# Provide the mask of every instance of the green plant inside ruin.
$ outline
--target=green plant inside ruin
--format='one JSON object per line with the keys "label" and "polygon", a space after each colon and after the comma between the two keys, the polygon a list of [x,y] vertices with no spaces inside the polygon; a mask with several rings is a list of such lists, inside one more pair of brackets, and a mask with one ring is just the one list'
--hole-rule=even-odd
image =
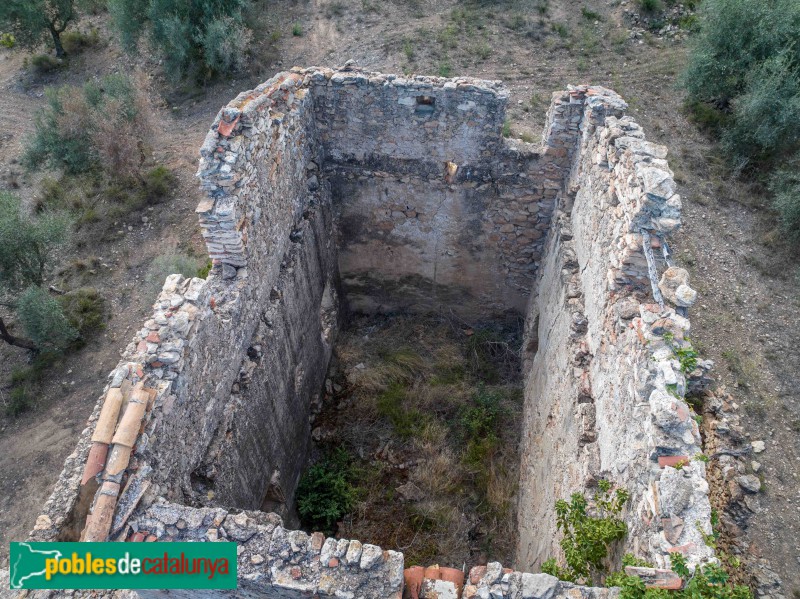
{"label": "green plant inside ruin", "polygon": [[327,534],[334,534],[337,522],[352,509],[357,497],[356,488],[352,485],[353,473],[352,461],[346,450],[340,447],[306,470],[300,480],[297,491],[297,510],[303,526],[310,529],[323,531]]}

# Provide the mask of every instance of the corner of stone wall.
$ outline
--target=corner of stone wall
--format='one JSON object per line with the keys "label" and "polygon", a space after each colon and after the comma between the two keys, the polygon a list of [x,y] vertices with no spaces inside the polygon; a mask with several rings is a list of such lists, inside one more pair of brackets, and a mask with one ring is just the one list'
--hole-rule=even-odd
{"label": "corner of stone wall", "polygon": [[67,458],[63,471],[30,536],[33,541],[71,541],[84,540],[101,541],[119,536],[133,510],[151,486],[150,476],[151,440],[160,431],[164,415],[170,412],[176,398],[175,382],[187,364],[187,350],[208,312],[210,299],[207,281],[199,278],[186,279],[180,275],[169,275],[154,306],[154,312],[124,351],[122,359],[111,373],[103,395],[98,401],[78,442],[76,450]]}
{"label": "corner of stone wall", "polygon": [[[262,219],[271,216],[262,213],[260,203],[251,198],[252,189],[274,185],[283,159],[294,160],[292,144],[299,135],[298,131],[311,122],[310,116],[305,115],[307,87],[313,72],[296,68],[295,72],[282,72],[250,91],[241,93],[218,113],[200,149],[200,162],[197,174],[201,187],[207,197],[195,208],[210,257],[215,264],[225,265],[224,278],[234,278],[236,273],[232,269],[247,266],[247,249],[250,230]],[[305,183],[312,186],[311,175]]]}

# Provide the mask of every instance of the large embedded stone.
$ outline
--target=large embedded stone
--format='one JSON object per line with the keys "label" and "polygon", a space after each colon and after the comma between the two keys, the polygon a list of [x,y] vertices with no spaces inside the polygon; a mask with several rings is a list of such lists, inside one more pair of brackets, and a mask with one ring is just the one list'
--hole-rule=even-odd
{"label": "large embedded stone", "polygon": [[522,599],[551,599],[555,593],[559,581],[557,577],[542,573],[534,574],[522,573]]}

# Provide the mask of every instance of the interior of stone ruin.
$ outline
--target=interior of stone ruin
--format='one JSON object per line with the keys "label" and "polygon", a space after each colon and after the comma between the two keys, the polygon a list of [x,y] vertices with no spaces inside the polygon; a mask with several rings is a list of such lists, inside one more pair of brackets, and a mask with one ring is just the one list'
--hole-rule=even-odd
{"label": "interior of stone ruin", "polygon": [[168,276],[153,313],[125,351],[32,535],[33,540],[238,541],[240,591],[267,597],[398,597],[411,589],[419,597],[483,596],[548,598],[578,589],[583,597],[606,597],[608,589],[577,587],[537,572],[545,559],[560,556],[553,503],[575,492],[593,492],[602,478],[628,491],[631,497],[623,515],[629,530],[623,548],[665,569],[671,552],[680,551],[691,565],[714,559],[702,536],[710,532],[708,491],[698,429],[683,398],[693,373],[683,371],[674,354],[690,328],[686,310],[695,299],[685,272],[671,265],[668,235],[679,226],[680,208],[664,147],[649,143],[617,94],[604,88],[574,87],[554,93],[540,144],[505,139],[502,134],[508,92],[501,82],[388,75],[345,69],[294,68],[235,98],[217,116],[202,148],[198,175],[206,197],[196,209],[214,266],[207,280]]}

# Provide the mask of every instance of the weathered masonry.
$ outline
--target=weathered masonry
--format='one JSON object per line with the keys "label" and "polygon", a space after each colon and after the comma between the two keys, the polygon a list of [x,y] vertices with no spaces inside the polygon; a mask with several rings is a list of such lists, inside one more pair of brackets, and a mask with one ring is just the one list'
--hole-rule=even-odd
{"label": "weathered masonry", "polygon": [[[370,313],[452,311],[467,320],[511,312],[525,315],[525,417],[518,499],[519,542],[513,571],[494,562],[473,569],[467,579],[448,568],[405,571],[407,594],[420,597],[598,598],[616,595],[614,590],[576,587],[535,572],[544,558],[558,554],[553,502],[605,479],[626,487],[633,496],[625,516],[630,530],[626,549],[666,569],[671,552],[680,551],[691,565],[714,559],[702,536],[710,531],[708,491],[697,426],[684,399],[688,375],[675,355],[689,329],[686,310],[696,299],[683,270],[671,267],[666,237],[679,226],[680,204],[663,147],[647,142],[619,96],[605,88],[582,86],[554,93],[540,146],[502,138],[508,92],[499,82],[386,75],[349,69],[294,69],[240,95],[219,112],[202,148],[199,177],[207,198],[196,208],[214,267],[207,280],[169,276],[149,318],[127,347],[35,527],[32,540],[239,541],[239,595],[266,597],[401,597],[404,585],[403,554],[389,549],[287,529],[297,483],[308,452],[311,408],[318,402],[339,326],[348,310]],[[668,586],[681,583],[652,569],[641,573]]]}

